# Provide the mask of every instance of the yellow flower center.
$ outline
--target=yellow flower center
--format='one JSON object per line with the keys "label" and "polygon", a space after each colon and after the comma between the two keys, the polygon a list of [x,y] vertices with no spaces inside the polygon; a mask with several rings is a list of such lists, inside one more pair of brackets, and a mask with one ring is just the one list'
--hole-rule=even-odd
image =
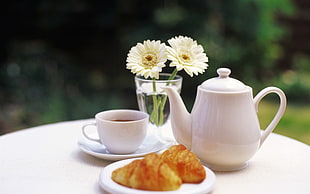
{"label": "yellow flower center", "polygon": [[183,51],[183,52],[180,53],[179,57],[182,62],[187,63],[191,63],[192,59],[191,54],[188,52]]}
{"label": "yellow flower center", "polygon": [[142,64],[146,66],[156,66],[157,62],[158,64],[157,56],[155,54],[151,53],[147,53],[143,55],[142,60]]}
{"label": "yellow flower center", "polygon": [[186,55],[187,54],[182,54],[181,58],[185,61],[189,61],[190,60],[190,56]]}

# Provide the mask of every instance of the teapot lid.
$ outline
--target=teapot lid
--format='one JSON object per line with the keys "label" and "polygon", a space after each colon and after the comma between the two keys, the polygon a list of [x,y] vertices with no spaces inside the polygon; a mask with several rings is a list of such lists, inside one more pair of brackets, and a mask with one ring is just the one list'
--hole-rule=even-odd
{"label": "teapot lid", "polygon": [[228,77],[230,76],[231,70],[228,68],[219,68],[218,70],[217,68],[218,77],[212,78],[207,80],[202,83],[201,88],[204,89],[219,92],[240,92],[245,90],[247,86],[240,81],[236,79]]}

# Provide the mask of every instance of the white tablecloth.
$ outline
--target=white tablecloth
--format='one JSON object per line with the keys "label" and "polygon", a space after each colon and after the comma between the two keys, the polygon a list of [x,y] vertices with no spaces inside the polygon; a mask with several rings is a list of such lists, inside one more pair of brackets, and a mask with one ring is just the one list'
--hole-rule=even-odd
{"label": "white tablecloth", "polygon": [[[40,126],[0,136],[0,194],[49,194],[57,194],[61,193],[70,194],[94,194],[105,193],[100,187],[98,183],[98,178],[102,169],[111,162],[95,158],[82,152],[77,146],[77,142],[81,135],[81,125],[90,120],[81,120],[77,121],[65,122]],[[271,134],[257,153],[249,162],[249,166],[241,171],[221,173],[215,171],[217,179],[215,187],[212,193],[217,194],[223,194],[232,193],[245,194],[252,193],[289,194],[310,193],[310,147],[298,141],[276,134]]]}

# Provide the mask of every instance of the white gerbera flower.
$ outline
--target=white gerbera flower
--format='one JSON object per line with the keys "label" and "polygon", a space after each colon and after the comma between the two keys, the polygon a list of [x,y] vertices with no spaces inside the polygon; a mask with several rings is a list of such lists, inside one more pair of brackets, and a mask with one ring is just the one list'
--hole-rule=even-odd
{"label": "white gerbera flower", "polygon": [[198,43],[191,38],[182,36],[178,37],[172,38],[168,40],[168,44],[169,43],[171,47],[167,46],[167,56],[169,60],[171,60],[170,66],[175,68],[179,71],[183,69],[184,69],[192,78],[193,74],[198,75],[198,73],[203,73],[208,66],[209,65],[205,62],[208,62],[208,58],[204,52],[204,50],[202,46],[197,44]]}
{"label": "white gerbera flower", "polygon": [[132,47],[128,54],[126,62],[127,69],[130,69],[132,73],[137,73],[135,74],[143,76],[147,79],[149,77],[158,79],[159,77],[159,72],[161,72],[163,67],[165,67],[165,63],[167,60],[166,49],[166,45],[164,44],[159,41],[151,40],[153,41],[147,40],[142,43],[144,44],[138,43],[136,46]]}

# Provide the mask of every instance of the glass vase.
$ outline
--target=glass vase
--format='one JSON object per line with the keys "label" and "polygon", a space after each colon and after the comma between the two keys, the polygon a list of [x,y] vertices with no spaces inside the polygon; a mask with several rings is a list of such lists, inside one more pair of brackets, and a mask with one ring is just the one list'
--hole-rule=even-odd
{"label": "glass vase", "polygon": [[160,87],[165,86],[170,86],[175,87],[178,92],[181,93],[182,81],[182,76],[177,75],[171,80],[169,80],[171,74],[165,73],[159,73],[159,79],[146,79],[142,76],[135,76],[136,92],[139,109],[149,114],[151,119],[149,119],[150,123],[157,131],[156,133],[160,136],[162,128],[167,122],[169,118],[170,113],[169,100],[165,91]]}

